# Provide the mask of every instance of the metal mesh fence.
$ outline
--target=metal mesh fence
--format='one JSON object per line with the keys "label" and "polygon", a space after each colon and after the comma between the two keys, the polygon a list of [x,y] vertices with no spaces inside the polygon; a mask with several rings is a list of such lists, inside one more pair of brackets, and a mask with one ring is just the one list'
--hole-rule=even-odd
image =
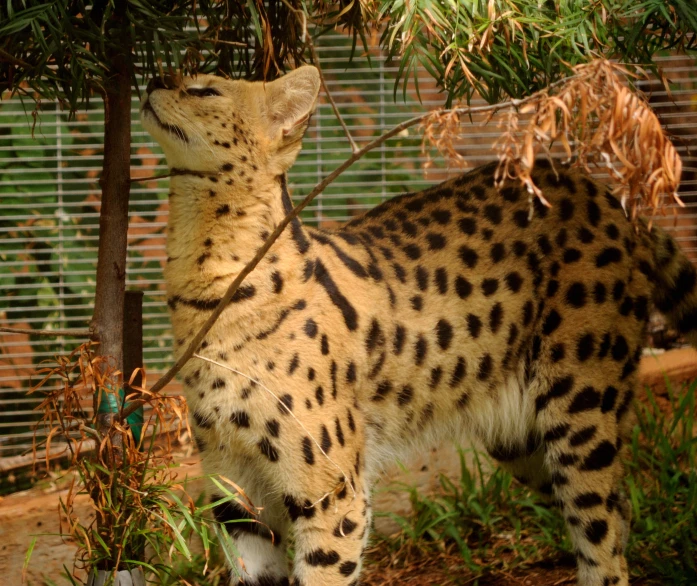
{"label": "metal mesh fence", "polygon": [[[54,104],[42,103],[36,123],[31,115],[34,103],[22,104],[17,98],[0,101],[0,325],[25,329],[85,329],[92,314],[100,205],[98,179],[101,165],[104,112],[100,101],[95,100],[72,120]],[[444,103],[426,71],[418,79],[418,91],[413,79],[405,93],[394,88],[395,65],[388,64],[378,50],[371,51],[372,68],[364,55],[349,60],[350,42],[338,35],[325,38],[318,48],[330,90],[359,146],[411,116]],[[167,219],[167,180],[135,181],[131,193],[127,287],[144,290],[144,353],[149,382],[154,380],[170,364],[172,339],[169,331],[162,271],[166,257],[164,236]],[[449,171],[436,164],[427,172],[423,171],[428,153],[423,153],[420,134],[411,129],[368,154],[335,182],[303,213],[305,222],[327,226],[342,222],[397,193],[417,190],[446,177]],[[80,341],[74,337],[0,333],[0,461],[30,450],[39,397],[26,394],[42,361],[70,351]],[[667,56],[664,60],[665,75],[674,83],[670,97],[660,84],[644,82],[645,89],[652,90],[651,101],[669,131],[678,137],[677,146],[684,158],[685,171],[681,194],[686,206],[659,221],[674,230],[683,248],[697,260],[697,156],[690,155],[689,147],[697,142],[697,72],[691,59]],[[289,177],[296,202],[351,152],[330,106],[322,100],[304,142],[304,148]],[[140,179],[167,172],[160,150],[138,124],[138,95],[133,96],[132,178]],[[463,122],[462,155],[472,167],[496,158],[491,146],[499,133],[495,123],[483,126],[483,116]]]}

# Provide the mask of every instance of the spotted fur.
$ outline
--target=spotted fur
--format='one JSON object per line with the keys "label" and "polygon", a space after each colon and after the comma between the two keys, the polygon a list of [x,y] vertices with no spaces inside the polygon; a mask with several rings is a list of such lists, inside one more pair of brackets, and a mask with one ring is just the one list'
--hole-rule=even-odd
{"label": "spotted fur", "polygon": [[[628,536],[629,507],[622,491],[620,454],[632,423],[631,406],[646,323],[653,306],[666,313],[680,333],[697,344],[697,279],[695,270],[668,235],[628,221],[617,199],[603,186],[578,173],[537,163],[534,178],[553,207],[535,203],[531,214],[527,193],[511,182],[499,191],[493,185],[494,166],[485,166],[421,192],[395,197],[336,230],[316,229],[294,221],[257,269],[249,276],[201,346],[199,353],[224,367],[193,358],[181,372],[206,471],[232,478],[262,511],[256,524],[247,510],[231,502],[215,508],[215,516],[226,525],[240,552],[239,572],[246,585],[357,585],[370,522],[370,489],[382,465],[431,440],[468,434],[477,437],[493,456],[520,479],[559,501],[577,553],[579,585],[629,584],[624,551]],[[320,85],[314,68],[302,68],[270,84],[251,83],[201,76],[180,83],[152,83],[143,110],[143,123],[163,147],[172,170],[166,280],[177,354],[187,345],[241,269],[291,207],[284,173],[294,161]],[[291,530],[295,539],[295,563],[291,574],[284,550]]]}

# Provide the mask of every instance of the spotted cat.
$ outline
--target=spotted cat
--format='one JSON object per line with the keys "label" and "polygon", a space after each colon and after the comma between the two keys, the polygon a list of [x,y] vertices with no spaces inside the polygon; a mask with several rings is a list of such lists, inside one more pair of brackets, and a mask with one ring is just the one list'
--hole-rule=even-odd
{"label": "spotted cat", "polygon": [[[630,511],[622,489],[621,452],[632,423],[631,410],[646,321],[653,306],[662,311],[682,334],[697,346],[697,277],[694,268],[665,232],[629,222],[618,200],[606,188],[581,174],[539,161],[533,177],[553,207],[534,204],[531,212],[527,194],[514,182],[498,190],[493,186],[494,165],[484,166],[424,191],[395,197],[336,230],[312,228],[294,220],[257,269],[245,281],[200,348],[181,373],[205,470],[232,478],[262,510],[256,523],[246,509],[232,502],[216,507],[215,516],[226,525],[241,555],[236,571],[247,586],[336,586],[357,584],[371,519],[370,488],[383,465],[437,439],[473,435],[517,478],[556,499],[566,520],[578,561],[578,583],[585,586],[628,585],[625,557]],[[150,82],[142,110],[143,124],[164,150],[172,172],[167,247],[166,281],[177,355],[187,345],[242,268],[292,206],[285,178],[298,153],[321,84],[315,68],[305,66],[269,84],[232,81],[210,76]],[[289,570],[286,550],[290,532],[294,537],[294,568]]]}

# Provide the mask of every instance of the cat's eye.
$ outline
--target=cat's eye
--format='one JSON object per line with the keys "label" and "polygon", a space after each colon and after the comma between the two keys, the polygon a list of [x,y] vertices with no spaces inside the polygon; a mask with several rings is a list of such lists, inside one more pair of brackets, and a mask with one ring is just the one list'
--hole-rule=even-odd
{"label": "cat's eye", "polygon": [[220,92],[214,88],[210,87],[202,88],[195,88],[191,87],[186,89],[186,94],[193,96],[201,97],[220,96]]}

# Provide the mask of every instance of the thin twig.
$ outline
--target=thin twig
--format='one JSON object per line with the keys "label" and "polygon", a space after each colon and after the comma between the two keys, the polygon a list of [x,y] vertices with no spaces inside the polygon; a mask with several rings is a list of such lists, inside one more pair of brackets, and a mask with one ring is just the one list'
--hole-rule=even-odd
{"label": "thin twig", "polygon": [[[320,193],[350,166],[369,152],[406,129],[419,124],[434,113],[428,112],[402,122],[356,151],[322,180],[309,194],[282,219],[255,255],[245,266],[232,282],[216,307],[194,337],[187,348],[172,367],[154,383],[150,390],[152,394],[164,388],[176,375],[197,350],[199,346],[219,317],[226,308],[244,280],[254,269],[286,228],[302,211]],[[540,91],[526,98],[513,100],[492,105],[456,108],[442,112],[456,112],[463,115],[495,111],[519,106],[539,98]],[[135,400],[123,412],[121,419],[126,418],[146,401]]]}
{"label": "thin twig", "polygon": [[323,73],[318,56],[316,52],[312,38],[307,28],[307,15],[303,10],[294,8],[287,0],[281,0],[298,18],[303,29],[303,36],[306,40],[310,53],[313,64],[318,71],[320,78],[322,87],[335,115],[345,134],[350,144],[353,153],[357,152],[359,148],[352,136],[330,92]]}
{"label": "thin twig", "polygon": [[140,178],[131,178],[130,181],[131,183],[138,182],[142,182],[162,179],[167,178],[172,176],[171,172],[166,174],[155,176],[151,176]]}
{"label": "thin twig", "polygon": [[0,332],[15,334],[24,334],[46,336],[62,336],[85,337],[90,337],[93,333],[89,330],[81,330],[77,329],[71,330],[36,330],[29,328],[18,328],[0,327]]}
{"label": "thin twig", "polygon": [[302,422],[284,402],[271,390],[260,381],[240,371],[229,366],[195,353],[194,357],[213,364],[239,375],[245,378],[259,386],[268,392],[278,403],[295,421],[311,439],[315,444],[319,450],[335,468],[337,468],[342,475],[346,484],[350,487],[355,499],[356,496],[355,489],[343,469],[331,458],[328,455],[314,436],[305,426]]}

